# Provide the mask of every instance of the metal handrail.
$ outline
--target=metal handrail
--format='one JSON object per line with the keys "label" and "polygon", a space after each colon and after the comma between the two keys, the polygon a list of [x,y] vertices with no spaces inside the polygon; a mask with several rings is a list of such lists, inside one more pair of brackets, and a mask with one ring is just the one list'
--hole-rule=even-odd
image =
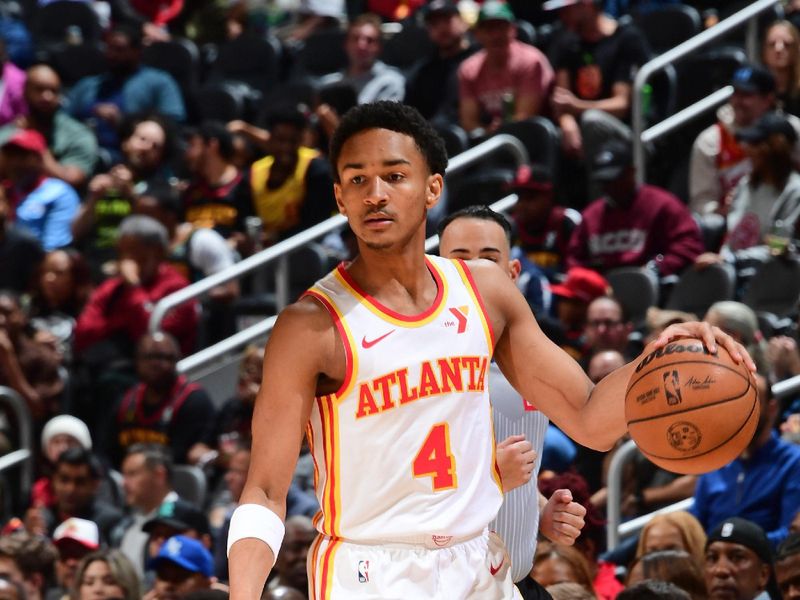
{"label": "metal handrail", "polygon": [[800,375],[797,375],[785,380],[777,382],[771,386],[773,396],[778,399],[800,392]]}
{"label": "metal handrail", "polygon": [[[337,230],[345,225],[347,219],[341,215],[336,215],[286,240],[280,242],[229,267],[222,271],[204,278],[161,299],[155,306],[150,316],[149,329],[151,333],[158,331],[167,312],[179,305],[204,295],[212,289],[230,281],[241,277],[276,260],[286,263],[289,254],[315,240]],[[502,150],[510,152],[518,165],[528,162],[528,154],[524,146],[516,137],[506,134],[499,134],[458,155],[451,160],[446,172],[446,177],[451,177],[492,153]],[[288,263],[280,265],[276,272],[276,289],[287,290]],[[277,304],[279,310],[289,302],[285,291],[278,298]]]}
{"label": "metal handrail", "polygon": [[[232,336],[183,359],[177,363],[177,369],[179,373],[191,376],[201,369],[232,351],[260,339],[268,334],[274,326],[278,316],[272,316],[238,332]],[[517,194],[511,194],[492,204],[491,208],[497,212],[504,212],[511,208],[517,200]],[[433,235],[425,240],[425,251],[430,252],[438,246],[439,240],[438,235]]]}
{"label": "metal handrail", "polygon": [[33,483],[33,475],[32,452],[33,448],[32,419],[29,408],[21,396],[12,388],[0,386],[0,403],[5,403],[11,410],[18,425],[20,449],[0,457],[0,471],[21,464],[20,473],[20,485],[23,499],[27,499]]}
{"label": "metal handrail", "polygon": [[[632,104],[633,150],[637,181],[644,184],[646,172],[646,165],[643,136],[644,120],[644,111],[642,91],[650,77],[660,70],[749,21],[746,43],[748,55],[751,60],[757,60],[757,21],[752,18],[780,3],[780,0],[758,0],[733,15],[646,63],[640,68],[634,80],[632,96]],[[673,128],[688,120],[687,115],[691,114],[692,118],[711,108],[704,99],[681,111],[684,115],[679,123],[675,124]],[[659,136],[670,130],[659,129],[657,132]],[[656,137],[651,131],[650,140]],[[702,111],[696,107],[703,107]]]}

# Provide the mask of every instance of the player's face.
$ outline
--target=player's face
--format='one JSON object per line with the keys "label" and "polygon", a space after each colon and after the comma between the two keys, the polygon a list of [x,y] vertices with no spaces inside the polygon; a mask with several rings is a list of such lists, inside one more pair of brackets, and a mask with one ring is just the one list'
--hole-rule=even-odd
{"label": "player's face", "polygon": [[509,244],[504,231],[500,224],[485,219],[465,218],[460,218],[451,222],[444,231],[440,243],[440,256],[466,260],[481,258],[494,262],[515,280],[519,272],[519,261],[510,261],[510,251]]}
{"label": "player's face", "polygon": [[340,181],[333,186],[339,211],[347,217],[351,228],[362,245],[374,250],[389,250],[405,246],[416,236],[424,236],[425,213],[438,202],[442,188],[442,175],[430,173],[427,163],[411,136],[384,129],[369,129],[352,136],[343,146],[338,160],[337,169]]}
{"label": "player's face", "polygon": [[743,545],[717,541],[710,544],[706,551],[705,578],[710,600],[738,600],[748,598],[754,598],[766,586],[769,576],[769,567],[760,561],[754,552]]}

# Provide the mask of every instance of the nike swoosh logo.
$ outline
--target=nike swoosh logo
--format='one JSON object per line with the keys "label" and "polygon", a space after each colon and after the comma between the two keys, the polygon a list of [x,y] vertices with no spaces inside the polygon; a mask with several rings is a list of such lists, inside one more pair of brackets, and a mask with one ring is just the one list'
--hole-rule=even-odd
{"label": "nike swoosh logo", "polygon": [[502,567],[504,563],[505,558],[503,558],[498,566],[496,567],[490,563],[490,567],[489,569],[492,576],[496,575],[497,573]]}
{"label": "nike swoosh logo", "polygon": [[375,345],[393,333],[395,330],[393,329],[381,336],[372,340],[368,341],[365,335],[362,339],[362,346],[364,349],[368,349]]}

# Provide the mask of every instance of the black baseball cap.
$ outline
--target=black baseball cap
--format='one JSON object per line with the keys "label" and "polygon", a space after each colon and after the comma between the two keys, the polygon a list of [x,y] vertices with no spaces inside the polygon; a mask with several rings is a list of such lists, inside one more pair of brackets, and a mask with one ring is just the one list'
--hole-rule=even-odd
{"label": "black baseball cap", "polygon": [[720,523],[709,533],[706,544],[706,549],[714,542],[719,541],[742,545],[753,551],[761,561],[767,564],[773,564],[773,555],[771,545],[763,529],[758,525],[748,520],[737,517],[732,517]]}
{"label": "black baseball cap", "polygon": [[147,533],[151,533],[154,528],[158,525],[165,525],[175,530],[179,533],[183,533],[189,530],[195,530],[201,534],[211,533],[208,520],[205,514],[194,505],[182,499],[178,499],[174,501],[162,503],[156,515],[142,525],[142,530]]}
{"label": "black baseball cap", "polygon": [[424,15],[425,21],[427,21],[431,18],[438,15],[453,15],[460,14],[457,6],[455,2],[451,0],[434,0],[428,4],[425,10]]}
{"label": "black baseball cap", "polygon": [[613,181],[620,177],[625,170],[632,165],[633,161],[632,151],[630,144],[617,140],[610,140],[603,144],[595,156],[591,159],[591,177],[597,181]]}
{"label": "black baseball cap", "polygon": [[765,114],[759,119],[752,126],[744,128],[736,132],[735,136],[738,141],[749,143],[757,143],[768,139],[771,135],[776,134],[782,135],[792,144],[797,141],[798,135],[796,130],[785,116],[779,113],[774,112],[770,112]]}
{"label": "black baseball cap", "polygon": [[762,95],[766,95],[776,91],[776,83],[774,78],[770,71],[765,68],[758,65],[749,65],[737,69],[734,73],[731,83],[735,90],[750,93],[757,93]]}

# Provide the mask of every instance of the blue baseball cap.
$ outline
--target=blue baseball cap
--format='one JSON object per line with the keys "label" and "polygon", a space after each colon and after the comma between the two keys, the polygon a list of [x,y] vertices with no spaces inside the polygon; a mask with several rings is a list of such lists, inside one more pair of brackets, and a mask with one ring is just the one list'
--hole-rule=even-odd
{"label": "blue baseball cap", "polygon": [[199,573],[209,578],[214,574],[213,557],[203,544],[197,540],[181,535],[177,535],[166,540],[162,545],[156,557],[150,560],[146,566],[150,569],[155,569],[166,560],[194,573]]}
{"label": "blue baseball cap", "polygon": [[756,93],[762,95],[766,95],[776,91],[776,83],[774,77],[769,70],[758,65],[750,65],[738,68],[734,73],[731,83],[735,90],[750,93]]}

